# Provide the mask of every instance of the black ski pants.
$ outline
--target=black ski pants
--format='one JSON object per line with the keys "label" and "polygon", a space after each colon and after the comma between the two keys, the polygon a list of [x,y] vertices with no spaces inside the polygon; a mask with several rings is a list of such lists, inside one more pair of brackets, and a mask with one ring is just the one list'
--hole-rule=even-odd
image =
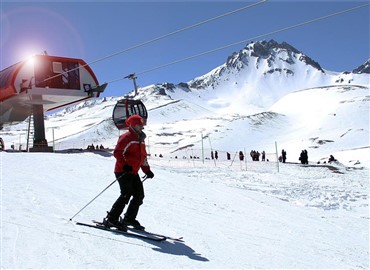
{"label": "black ski pants", "polygon": [[138,174],[120,173],[114,173],[117,179],[120,187],[120,195],[113,205],[109,215],[112,220],[117,220],[122,213],[126,204],[130,203],[129,204],[128,208],[125,214],[125,219],[130,220],[135,220],[139,210],[140,205],[143,203],[144,195],[144,191],[142,182]]}

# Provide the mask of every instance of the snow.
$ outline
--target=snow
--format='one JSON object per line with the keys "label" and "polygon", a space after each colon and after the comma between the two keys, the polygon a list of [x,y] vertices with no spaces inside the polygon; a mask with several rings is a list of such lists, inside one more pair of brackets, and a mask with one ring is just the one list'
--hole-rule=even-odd
{"label": "snow", "polygon": [[194,268],[198,269],[245,268],[327,268],[369,269],[369,239],[368,170],[349,169],[337,163],[329,166],[317,165],[279,164],[279,173],[275,162],[226,161],[170,159],[153,157],[149,159],[155,177],[144,182],[146,197],[137,218],[150,230],[173,236],[183,236],[184,242],[165,241],[160,243],[133,238],[75,225],[74,221],[88,222],[92,219],[102,219],[118,195],[119,189],[117,182],[95,200],[71,221],[69,219],[114,180],[113,170],[114,158],[108,152],[54,153],[32,153],[2,152],[1,223],[1,267],[15,269],[21,268],[40,269],[153,268],[161,269]]}

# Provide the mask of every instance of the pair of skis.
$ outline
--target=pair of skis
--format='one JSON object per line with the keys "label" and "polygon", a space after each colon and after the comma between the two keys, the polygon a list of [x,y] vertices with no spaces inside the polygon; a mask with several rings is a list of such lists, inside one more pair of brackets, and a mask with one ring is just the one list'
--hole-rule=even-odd
{"label": "pair of skis", "polygon": [[93,220],[91,225],[90,223],[76,222],[76,225],[84,226],[103,230],[108,231],[126,236],[128,237],[139,238],[146,240],[156,241],[159,242],[169,240],[181,242],[183,242],[182,237],[172,237],[161,234],[150,232],[145,230],[141,230],[129,227],[128,226],[127,231],[120,230],[115,228],[109,228],[107,227],[101,222]]}

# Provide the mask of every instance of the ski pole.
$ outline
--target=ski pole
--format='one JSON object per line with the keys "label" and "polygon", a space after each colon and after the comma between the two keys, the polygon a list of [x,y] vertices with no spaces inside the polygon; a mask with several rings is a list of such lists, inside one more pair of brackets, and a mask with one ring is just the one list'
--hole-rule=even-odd
{"label": "ski pole", "polygon": [[104,189],[96,196],[88,203],[73,216],[70,219],[70,221],[82,211],[89,205],[104,192],[111,186],[119,179],[124,175],[126,174],[122,174],[119,178],[116,179]]}

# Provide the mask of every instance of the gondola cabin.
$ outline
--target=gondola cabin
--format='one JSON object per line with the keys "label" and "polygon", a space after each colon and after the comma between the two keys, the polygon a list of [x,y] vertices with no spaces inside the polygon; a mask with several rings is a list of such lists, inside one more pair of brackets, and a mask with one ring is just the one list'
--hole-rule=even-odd
{"label": "gondola cabin", "polygon": [[3,123],[23,121],[29,116],[33,115],[34,119],[35,135],[34,144],[45,144],[43,116],[44,112],[52,110],[93,97],[99,97],[100,93],[104,91],[106,84],[100,86],[96,77],[91,68],[82,59],[77,59],[46,55],[37,55],[29,59],[15,64],[5,69],[0,72],[0,130]]}
{"label": "gondola cabin", "polygon": [[133,115],[139,115],[143,118],[145,126],[148,116],[146,108],[143,103],[139,100],[130,99],[126,98],[126,99],[119,100],[116,104],[113,110],[113,113],[112,118],[114,123],[119,130],[126,129],[128,128],[126,121],[127,118]]}

